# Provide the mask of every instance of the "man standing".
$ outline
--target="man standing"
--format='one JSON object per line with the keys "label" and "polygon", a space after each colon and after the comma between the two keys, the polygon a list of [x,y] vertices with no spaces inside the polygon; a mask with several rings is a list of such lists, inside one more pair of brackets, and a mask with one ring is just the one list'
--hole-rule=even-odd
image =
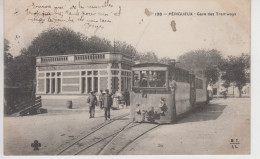
{"label": "man standing", "polygon": [[105,116],[105,120],[107,120],[107,117],[110,121],[110,110],[112,103],[112,99],[109,93],[109,90],[106,89],[105,91],[106,93],[104,96],[104,106]]}
{"label": "man standing", "polygon": [[95,107],[97,103],[97,99],[92,90],[90,93],[89,99],[88,97],[87,103],[89,103],[89,111],[90,115],[89,118],[94,118],[95,114]]}
{"label": "man standing", "polygon": [[103,109],[104,101],[104,97],[103,90],[100,90],[99,101],[100,110],[101,109]]}

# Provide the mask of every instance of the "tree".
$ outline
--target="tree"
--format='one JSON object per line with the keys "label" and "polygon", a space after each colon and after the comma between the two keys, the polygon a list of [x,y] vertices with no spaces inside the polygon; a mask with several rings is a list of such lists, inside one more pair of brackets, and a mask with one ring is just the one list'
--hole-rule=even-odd
{"label": "tree", "polygon": [[6,39],[4,39],[4,62],[5,66],[9,65],[10,64],[13,62],[13,58],[12,54],[9,53],[10,46],[8,45],[10,45],[8,40]]}
{"label": "tree", "polygon": [[114,47],[112,51],[119,52],[121,52],[129,55],[133,57],[138,56],[138,53],[134,46],[131,45],[126,43],[127,42],[115,41],[115,43],[113,47]]}
{"label": "tree", "polygon": [[153,52],[145,52],[147,53],[142,53],[136,54],[135,60],[141,62],[139,63],[154,62],[158,62],[158,58],[156,54]]}
{"label": "tree", "polygon": [[85,38],[83,41],[84,49],[84,53],[89,53],[102,52],[113,51],[112,46],[110,42],[110,41],[107,40],[103,38],[103,39],[96,36],[93,36],[89,38]]}
{"label": "tree", "polygon": [[159,61],[160,63],[167,64],[169,63],[171,59],[168,57],[162,57],[164,58],[160,58]]}
{"label": "tree", "polygon": [[214,66],[208,66],[205,70],[205,76],[209,83],[210,84],[214,84],[219,80],[220,72],[218,67]]}
{"label": "tree", "polygon": [[228,56],[228,57],[222,64],[220,68],[221,68],[222,74],[221,79],[225,81],[224,85],[227,86],[228,86],[232,83],[238,88],[239,92],[239,97],[243,96],[242,95],[242,89],[246,84],[250,82],[250,55],[244,54],[242,52],[241,56],[237,57],[233,56]]}
{"label": "tree", "polygon": [[215,84],[218,80],[220,72],[219,67],[223,60],[221,53],[217,50],[214,49],[210,50],[197,50],[188,52],[183,55],[180,56],[177,61],[180,63],[177,63],[178,66],[191,71],[191,70],[196,74],[204,75],[206,78],[208,82],[208,84]]}
{"label": "tree", "polygon": [[10,47],[9,41],[6,39],[4,39],[4,76],[5,74],[4,78],[4,82],[5,86],[11,86],[15,85],[13,83],[14,80],[13,75],[14,75],[12,71],[13,65],[14,60],[12,55],[9,51]]}
{"label": "tree", "polygon": [[86,39],[81,33],[77,33],[70,29],[66,28],[60,28],[56,29],[51,28],[53,29],[48,29],[39,34],[36,38],[34,38],[30,46],[28,47],[26,52],[21,52],[35,57],[38,56],[58,55],[71,54],[78,53],[82,53],[86,52],[84,44],[86,40]]}

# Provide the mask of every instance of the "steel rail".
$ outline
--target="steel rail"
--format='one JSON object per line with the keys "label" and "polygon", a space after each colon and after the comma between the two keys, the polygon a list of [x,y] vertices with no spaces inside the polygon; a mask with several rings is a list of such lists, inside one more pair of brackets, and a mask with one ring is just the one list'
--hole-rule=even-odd
{"label": "steel rail", "polygon": [[[126,125],[120,130],[112,134],[107,136],[108,137],[103,138],[100,140],[82,149],[74,154],[75,155],[77,155],[82,152],[93,146],[102,141],[113,136],[118,134],[124,130],[125,130],[126,127],[132,123],[134,122],[132,121],[130,122]],[[111,141],[113,139],[112,137]],[[104,148],[106,146],[105,144]]]}
{"label": "steel rail", "polygon": [[[115,136],[106,144],[102,147],[102,149],[95,155],[99,155],[113,140],[114,142],[114,140],[120,133],[121,132],[124,130],[127,130],[131,128],[141,124],[142,123],[138,123],[138,124],[131,126],[127,128],[127,127],[129,124],[125,127],[123,128],[124,129],[119,132],[114,133]],[[132,121],[131,123],[133,123]]]}
{"label": "steel rail", "polygon": [[117,155],[123,151],[123,149],[124,151],[126,147],[127,147],[139,138],[148,132],[160,126],[160,124],[157,125],[151,128],[139,135],[129,142],[123,147],[118,151],[116,155]]}
{"label": "steel rail", "polygon": [[129,113],[125,113],[127,114],[124,114],[120,116],[114,118],[108,122],[104,122],[101,124],[95,129],[91,132],[84,136],[78,140],[74,142],[65,148],[60,151],[57,155],[59,155],[66,151],[67,150],[71,147],[76,144],[80,141],[84,139],[97,131],[106,126],[112,123],[118,119],[120,119],[124,117],[129,115]]}

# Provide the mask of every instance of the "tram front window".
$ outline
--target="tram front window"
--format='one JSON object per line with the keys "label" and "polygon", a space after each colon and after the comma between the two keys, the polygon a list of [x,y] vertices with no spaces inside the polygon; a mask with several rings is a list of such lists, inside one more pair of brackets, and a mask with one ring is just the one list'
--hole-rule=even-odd
{"label": "tram front window", "polygon": [[152,87],[166,87],[166,80],[165,75],[166,77],[166,72],[164,71],[149,71],[149,86]]}
{"label": "tram front window", "polygon": [[161,87],[166,87],[166,72],[164,71],[134,71],[134,87],[148,87],[152,88]]}

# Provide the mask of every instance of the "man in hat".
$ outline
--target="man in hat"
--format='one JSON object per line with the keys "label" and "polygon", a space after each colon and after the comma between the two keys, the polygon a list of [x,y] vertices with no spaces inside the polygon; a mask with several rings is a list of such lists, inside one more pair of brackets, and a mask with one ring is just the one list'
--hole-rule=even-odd
{"label": "man in hat", "polygon": [[103,107],[104,105],[105,116],[105,120],[108,120],[106,119],[110,120],[110,109],[112,105],[113,102],[112,101],[111,94],[110,96],[109,91],[107,88],[105,91],[106,94],[104,96],[104,103]]}
{"label": "man in hat", "polygon": [[90,94],[89,98],[87,99],[87,103],[89,103],[89,109],[90,117],[88,118],[94,118],[95,114],[95,107],[97,103],[97,99],[96,96],[95,96],[93,91],[91,91]]}

